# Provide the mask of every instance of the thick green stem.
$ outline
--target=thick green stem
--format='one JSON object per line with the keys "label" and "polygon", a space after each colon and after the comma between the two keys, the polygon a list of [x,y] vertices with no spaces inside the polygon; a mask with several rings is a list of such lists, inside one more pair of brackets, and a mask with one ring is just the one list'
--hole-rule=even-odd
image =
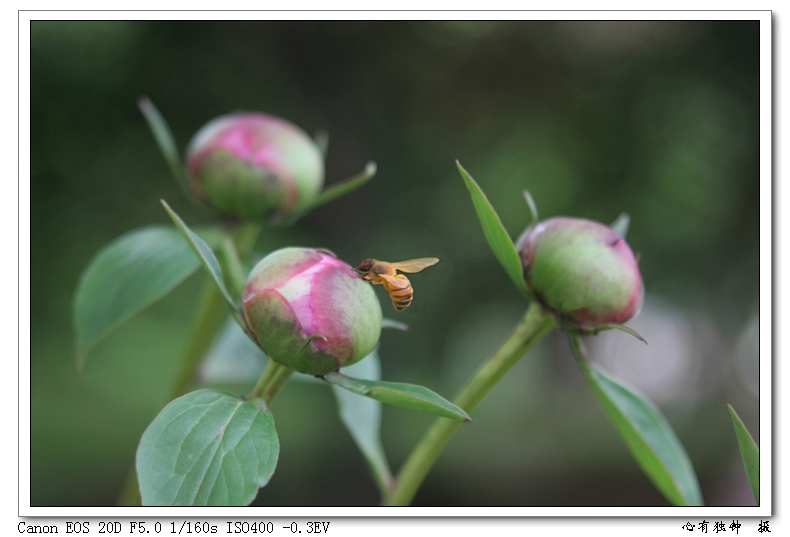
{"label": "thick green stem", "polygon": [[261,398],[266,388],[272,380],[278,370],[282,366],[273,360],[269,360],[267,367],[253,390],[249,395],[253,397]]}
{"label": "thick green stem", "polygon": [[239,254],[233,241],[230,236],[226,236],[223,241],[218,252],[218,260],[222,269],[226,286],[228,287],[234,300],[238,302],[244,286],[246,282],[246,273],[242,265]]}
{"label": "thick green stem", "polygon": [[176,378],[171,388],[168,399],[170,401],[185,394],[194,382],[195,374],[205,353],[211,344],[227,315],[227,309],[224,298],[214,282],[210,277],[206,276],[203,281],[196,312],[184,352],[179,367]]}
{"label": "thick green stem", "polygon": [[257,397],[263,399],[269,406],[294,373],[292,369],[277,363],[270,359],[267,367],[256,386],[250,394],[250,397]]}
{"label": "thick green stem", "polygon": [[[461,390],[453,402],[469,413],[474,409],[512,366],[547,333],[556,325],[554,319],[537,304],[532,303],[513,331],[502,344],[475,373]],[[418,444],[414,448],[402,467],[396,479],[395,485],[383,499],[382,504],[394,506],[409,504],[444,447],[461,423],[456,421],[443,418],[437,418]]]}

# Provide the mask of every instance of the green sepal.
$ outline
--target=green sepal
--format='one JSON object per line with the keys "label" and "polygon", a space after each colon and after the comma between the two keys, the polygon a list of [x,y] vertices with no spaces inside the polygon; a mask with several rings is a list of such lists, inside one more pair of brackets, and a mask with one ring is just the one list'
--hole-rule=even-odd
{"label": "green sepal", "polygon": [[408,331],[409,327],[408,324],[389,318],[384,317],[382,320],[382,328],[387,328],[396,329],[402,331]]}
{"label": "green sepal", "polygon": [[329,146],[329,137],[328,133],[324,130],[318,130],[313,137],[314,142],[318,147],[321,153],[325,160],[326,158]]}
{"label": "green sepal", "polygon": [[627,212],[622,212],[618,217],[609,227],[618,233],[621,237],[625,239],[629,230],[630,224],[630,216]]}
{"label": "green sepal", "polygon": [[369,181],[375,176],[377,169],[375,162],[372,161],[367,163],[363,171],[339,183],[337,183],[325,189],[306,207],[297,215],[287,219],[286,225],[292,223],[308,212],[337,198],[358,189]]}
{"label": "green sepal", "polygon": [[607,330],[617,330],[623,332],[632,336],[646,344],[648,344],[645,338],[633,329],[627,326],[620,324],[613,323],[611,324],[601,325],[591,329],[575,328],[569,327],[565,328],[572,332],[576,332],[582,335],[594,335]]}
{"label": "green sepal", "polygon": [[198,236],[193,232],[189,228],[183,221],[170,207],[164,200],[160,200],[165,209],[184,238],[191,247],[203,266],[212,278],[228,304],[234,316],[241,326],[246,329],[246,324],[243,319],[239,306],[233,300],[225,285],[221,268],[219,263],[211,248]]}
{"label": "green sepal", "polygon": [[513,243],[503,225],[498,215],[479,186],[457,160],[456,162],[460,173],[470,193],[476,211],[486,238],[493,252],[503,268],[519,290],[527,296],[531,296],[523,277],[523,271],[519,256]]}
{"label": "green sepal", "polygon": [[530,226],[534,226],[539,220],[539,216],[537,206],[529,191],[524,189],[523,193],[525,200],[527,203],[530,210],[531,216],[531,222]]}
{"label": "green sepal", "polygon": [[186,176],[173,134],[167,122],[153,103],[148,97],[143,96],[138,99],[138,107],[146,120],[160,150],[174,177],[189,199],[193,199],[191,195]]}
{"label": "green sepal", "polygon": [[727,406],[731,415],[745,471],[754,495],[757,505],[760,505],[759,496],[759,450],[751,435],[732,406],[728,404]]}
{"label": "green sepal", "polygon": [[372,398],[385,403],[433,414],[458,421],[472,421],[465,411],[427,388],[412,384],[365,380],[350,377],[338,372],[331,372],[322,377],[328,382],[357,394]]}

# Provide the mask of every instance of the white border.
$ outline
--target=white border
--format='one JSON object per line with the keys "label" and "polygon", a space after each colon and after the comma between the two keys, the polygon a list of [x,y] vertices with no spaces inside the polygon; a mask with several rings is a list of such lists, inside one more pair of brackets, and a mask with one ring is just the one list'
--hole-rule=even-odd
{"label": "white border", "polygon": [[[680,516],[695,523],[702,519],[730,519],[740,517],[767,517],[771,514],[773,484],[771,466],[773,439],[771,364],[772,334],[771,289],[772,203],[771,194],[772,116],[771,86],[772,32],[770,12],[740,11],[726,12],[692,11],[671,12],[665,11],[532,11],[528,12],[476,11],[449,13],[445,11],[349,11],[205,12],[159,11],[95,11],[19,12],[18,22],[20,79],[19,84],[19,187],[20,256],[19,363],[19,516],[93,517],[202,517],[246,518],[255,517],[345,517],[350,516],[379,517],[589,517]],[[325,18],[332,19],[524,19],[547,20],[572,18],[593,20],[660,19],[665,20],[760,19],[761,38],[761,143],[760,164],[761,254],[760,273],[761,355],[760,420],[762,465],[761,470],[761,507],[715,508],[568,508],[564,507],[538,508],[348,508],[49,508],[30,506],[29,471],[29,418],[30,347],[29,272],[30,253],[29,144],[30,83],[29,62],[29,24],[31,19],[127,19],[191,19],[200,20],[258,18],[299,19]]]}

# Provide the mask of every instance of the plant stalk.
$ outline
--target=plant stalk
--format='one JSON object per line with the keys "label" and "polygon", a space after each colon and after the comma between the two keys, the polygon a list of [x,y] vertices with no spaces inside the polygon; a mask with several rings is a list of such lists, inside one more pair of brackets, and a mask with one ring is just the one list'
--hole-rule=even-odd
{"label": "plant stalk", "polygon": [[[512,332],[501,345],[480,367],[461,390],[452,402],[470,413],[478,405],[498,382],[518,361],[531,348],[556,325],[552,316],[544,311],[540,305],[534,301]],[[382,505],[393,506],[404,506],[409,504],[444,447],[461,423],[456,421],[438,417],[413,450],[403,465],[390,492],[382,499]]]}
{"label": "plant stalk", "polygon": [[[187,393],[194,382],[197,370],[227,315],[227,307],[221,293],[211,278],[205,275],[199,296],[196,312],[174,382],[169,393],[168,402],[173,400]],[[225,239],[222,245],[221,263],[224,271],[230,273],[229,278],[233,288],[239,293],[238,285],[244,283],[244,275],[240,259],[245,259],[249,256],[262,229],[261,225],[253,223],[243,223],[234,228],[231,234],[232,239]],[[118,505],[127,506],[139,506],[141,501],[135,468],[133,466],[128,475],[118,501]]]}
{"label": "plant stalk", "polygon": [[249,396],[263,399],[268,407],[271,403],[280,392],[295,371],[270,359],[267,367],[257,384]]}
{"label": "plant stalk", "polygon": [[179,367],[176,378],[171,388],[168,399],[170,401],[187,393],[194,380],[196,372],[205,353],[211,344],[227,315],[225,300],[214,282],[209,276],[205,275],[202,284],[196,312],[184,352]]}

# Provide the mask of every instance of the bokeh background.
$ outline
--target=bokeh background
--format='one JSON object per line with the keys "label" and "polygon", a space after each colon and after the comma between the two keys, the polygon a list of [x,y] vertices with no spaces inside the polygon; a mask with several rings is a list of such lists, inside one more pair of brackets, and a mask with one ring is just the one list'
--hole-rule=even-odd
{"label": "bokeh background", "polygon": [[[201,277],[194,275],[169,296],[121,327],[94,350],[82,376],[75,375],[71,311],[80,273],[103,244],[136,227],[169,221],[158,200],[165,197],[191,226],[212,222],[212,213],[188,202],[173,181],[135,101],[147,94],[169,121],[181,151],[204,122],[234,110],[258,110],[285,117],[309,132],[328,131],[327,184],[342,180],[376,160],[379,172],[370,184],[309,214],[292,228],[266,233],[257,245],[260,253],[285,245],[328,247],[351,264],[370,256],[390,260],[437,255],[443,262],[413,278],[417,298],[409,310],[396,315],[382,289],[377,288],[386,315],[409,324],[409,332],[384,331],[380,349],[384,379],[420,383],[450,397],[515,324],[526,306],[489,250],[454,162],[457,158],[482,186],[514,239],[530,221],[521,191],[529,188],[543,216],[570,215],[611,222],[624,210],[633,215],[628,241],[639,254],[648,296],[642,314],[629,324],[646,337],[649,347],[617,331],[588,339],[593,358],[609,371],[638,387],[660,406],[689,452],[707,505],[754,505],[725,403],[733,403],[758,443],[759,95],[759,22],[33,22],[31,29],[31,505],[112,505],[133,462],[138,439],[164,402],[187,331]],[[667,505],[638,468],[585,385],[561,335],[552,334],[520,362],[453,439],[416,498],[415,505],[530,506]],[[330,389],[292,381],[273,406],[282,448],[277,472],[255,502],[261,505],[377,505],[379,496],[363,460],[337,416]],[[381,435],[392,466],[396,470],[433,418],[398,408],[385,407]]]}

